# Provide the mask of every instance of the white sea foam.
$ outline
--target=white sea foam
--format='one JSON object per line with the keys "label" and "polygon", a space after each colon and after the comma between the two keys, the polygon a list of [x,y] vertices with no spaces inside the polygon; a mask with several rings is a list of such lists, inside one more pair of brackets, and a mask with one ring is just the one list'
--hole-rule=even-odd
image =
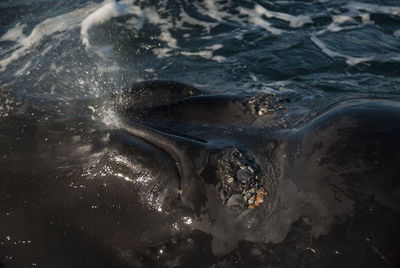
{"label": "white sea foam", "polygon": [[13,41],[15,42],[26,37],[23,33],[23,31],[26,26],[26,24],[21,24],[18,22],[15,26],[15,27],[10,29],[0,38],[0,42],[3,41]]}
{"label": "white sea foam", "polygon": [[159,39],[163,41],[167,44],[168,48],[161,48],[153,49],[153,53],[159,58],[163,58],[171,56],[171,51],[178,48],[178,43],[176,39],[172,36],[169,30],[173,28],[173,26],[170,20],[166,19],[160,17],[156,10],[155,10],[151,8],[146,8],[145,11],[146,17],[149,23],[155,25],[156,25],[161,29],[161,33],[159,37]]}
{"label": "white sea foam", "polygon": [[87,50],[91,47],[90,43],[90,39],[88,31],[91,27],[103,24],[113,18],[119,16],[127,14],[132,14],[140,16],[143,14],[140,8],[132,5],[127,5],[121,4],[114,2],[110,2],[97,9],[84,19],[81,24],[81,39]]}
{"label": "white sea foam", "polygon": [[[80,28],[80,37],[85,49],[94,52],[102,58],[108,64],[98,67],[99,72],[115,72],[120,70],[113,57],[113,46],[97,46],[90,37],[92,27],[99,26],[116,17],[126,15],[133,15],[119,26],[140,31],[145,23],[152,24],[160,30],[160,35],[155,37],[167,45],[155,48],[149,47],[158,58],[163,58],[178,55],[182,55],[191,57],[196,56],[220,62],[226,59],[221,56],[215,55],[214,51],[221,48],[220,44],[214,46],[196,49],[184,49],[179,47],[179,42],[173,35],[173,28],[193,30],[192,25],[201,25],[208,33],[220,23],[235,22],[244,27],[238,27],[238,39],[243,38],[243,32],[239,29],[246,29],[251,24],[258,26],[275,35],[280,35],[286,31],[275,26],[269,19],[276,19],[287,22],[293,29],[313,22],[312,15],[305,14],[296,16],[286,13],[269,10],[260,4],[255,4],[253,8],[238,7],[239,15],[227,11],[226,7],[231,5],[232,1],[222,4],[217,1],[207,0],[195,4],[198,13],[216,20],[212,22],[191,17],[182,7],[178,19],[163,15],[166,10],[166,1],[162,2],[162,7],[158,10],[151,8],[140,9],[138,0],[124,0],[117,2],[113,0],[106,0],[99,4],[91,3],[82,8],[48,19],[36,25],[30,33],[26,31],[27,25],[18,23],[0,38],[0,42],[8,41],[15,42],[11,49],[4,49],[0,52],[3,57],[0,61],[0,71],[4,71],[10,63],[30,53],[41,43],[49,37],[53,39],[50,45],[44,46],[37,54],[43,56],[58,46],[57,42],[70,37],[69,31]],[[373,23],[370,19],[370,13],[382,13],[400,17],[400,7],[390,6],[384,6],[355,2],[351,2],[344,6],[348,10],[343,13],[326,10],[336,14],[332,16],[332,23],[316,33],[312,33],[310,38],[321,51],[332,58],[343,57],[349,65],[358,64],[372,59],[373,57],[360,58],[346,55],[328,48],[318,37],[327,32],[338,32],[346,30],[352,30],[363,27],[368,23]],[[27,58],[23,66],[15,74],[20,75],[25,73],[36,64],[35,60]],[[216,39],[216,35],[205,35],[199,37],[204,40]],[[400,29],[392,33],[396,37],[400,37]],[[187,33],[184,37],[189,38],[194,35]],[[358,17],[362,20],[360,24]]]}
{"label": "white sea foam", "polygon": [[350,10],[353,11],[367,11],[373,13],[389,14],[390,15],[400,16],[400,7],[398,6],[386,6],[370,4],[366,3],[354,2],[349,2],[346,7]]}
{"label": "white sea foam", "polygon": [[238,9],[240,13],[248,16],[248,21],[253,24],[254,24],[263,28],[269,32],[275,35],[279,35],[286,31],[272,26],[270,22],[266,20],[272,18],[281,20],[289,23],[289,27],[296,28],[303,26],[305,24],[314,22],[313,21],[310,15],[301,15],[295,16],[290,14],[279,12],[269,10],[262,6],[257,3],[254,8],[255,9],[251,9],[240,7]]}
{"label": "white sea foam", "polygon": [[253,73],[251,72],[250,71],[249,75],[251,79],[255,82],[259,81],[258,80],[257,76]]}
{"label": "white sea foam", "polygon": [[355,20],[351,17],[353,16],[345,15],[333,15],[332,17],[332,21],[336,23],[341,23],[354,21]]}
{"label": "white sea foam", "polygon": [[225,60],[225,57],[221,56],[213,56],[213,52],[209,50],[205,50],[201,51],[193,52],[186,51],[182,51],[181,54],[185,56],[198,56],[202,57],[206,59],[210,59],[219,62],[221,62]]}
{"label": "white sea foam", "polygon": [[200,56],[204,58],[210,59],[212,56],[212,51],[202,51],[192,52],[186,51],[182,51],[181,54],[187,56]]}
{"label": "white sea foam", "polygon": [[104,24],[111,19],[119,16],[126,15],[134,15],[140,18],[139,20],[135,20],[138,24],[138,30],[142,27],[146,17],[144,12],[142,11],[140,7],[131,4],[130,5],[131,1],[125,2],[106,1],[105,3],[93,12],[82,21],[81,26],[81,31],[80,31],[82,43],[85,45],[86,50],[95,52],[99,56],[105,61],[109,63],[112,66],[102,66],[97,70],[104,73],[104,71],[111,72],[117,72],[121,69],[113,60],[112,49],[114,48],[111,46],[99,46],[91,44],[90,39],[89,31],[92,27]]}
{"label": "white sea foam", "polygon": [[370,14],[368,13],[361,13],[360,12],[359,17],[361,17],[363,25],[364,24],[370,23],[373,24],[373,23],[370,18]]}
{"label": "white sea foam", "polygon": [[350,56],[337,52],[334,51],[330,49],[315,35],[310,37],[310,38],[315,45],[326,55],[331,58],[334,59],[337,57],[345,58],[346,59],[346,63],[351,66],[359,64],[363,62],[370,61],[374,59],[374,56],[368,57],[356,57]]}
{"label": "white sea foam", "polygon": [[207,11],[208,16],[209,16],[217,20],[218,21],[222,21],[225,14],[225,16],[227,15],[226,13],[222,14],[222,13],[218,7],[216,5],[215,1],[211,0],[205,0],[204,2],[207,8],[208,13]]}
{"label": "white sea foam", "polygon": [[221,44],[213,44],[215,45],[205,47],[205,50],[193,52],[187,51],[183,51],[179,54],[186,56],[198,56],[202,57],[206,59],[215,60],[213,61],[221,62],[225,60],[226,58],[222,56],[217,56],[213,55],[215,50],[217,50],[223,47],[223,45]]}
{"label": "white sea foam", "polygon": [[23,75],[32,64],[32,61],[30,60],[28,60],[24,65],[23,67],[17,70],[14,74],[15,76],[19,76]]}
{"label": "white sea foam", "polygon": [[0,71],[4,71],[10,63],[25,55],[31,49],[38,45],[46,37],[58,32],[65,32],[80,26],[81,21],[97,7],[93,4],[90,4],[83,8],[74,10],[74,11],[45,20],[37,25],[28,36],[23,35],[22,32],[23,26],[19,25],[8,31],[2,38],[10,40],[13,36],[16,44],[12,47],[13,53],[0,61]]}
{"label": "white sea foam", "polygon": [[[324,34],[327,32],[336,32],[352,30],[358,29],[363,27],[368,24],[374,24],[370,17],[370,13],[374,13],[387,14],[395,16],[400,16],[400,7],[390,6],[381,6],[370,4],[355,2],[351,2],[344,6],[348,9],[345,13],[338,15],[332,15],[332,23],[325,28],[311,35],[310,39],[322,52],[333,59],[337,57],[344,58],[346,59],[346,63],[350,66],[377,59],[377,56],[361,57],[355,57],[343,54],[344,53],[337,52],[327,47],[318,37],[319,36]],[[354,18],[361,18],[361,22],[359,22]],[[393,32],[394,36],[396,36],[396,32]],[[348,25],[349,22],[352,25]],[[343,23],[346,26],[342,26]]]}
{"label": "white sea foam", "polygon": [[51,45],[47,45],[45,48],[40,54],[42,57],[46,55],[53,47],[53,45],[49,44]]}
{"label": "white sea foam", "polygon": [[[369,20],[369,14],[360,13],[356,11],[351,11],[344,14],[337,15],[333,15],[331,16],[332,20],[332,24],[331,22],[326,28],[319,31],[315,34],[317,36],[321,35],[327,32],[338,32],[352,30],[363,27],[366,24],[370,24],[374,23]],[[361,17],[362,21],[361,25],[358,21],[355,20],[355,19],[356,16]],[[351,23],[351,25],[343,26],[341,25],[345,23]]]}
{"label": "white sea foam", "polygon": [[255,12],[259,15],[263,15],[267,17],[268,18],[274,18],[289,22],[289,26],[295,28],[300,27],[307,23],[311,23],[313,22],[310,16],[306,15],[304,15],[294,16],[289,14],[278,12],[268,10],[262,6],[258,4],[256,4],[255,8]]}
{"label": "white sea foam", "polygon": [[361,28],[365,25],[357,25],[345,26],[341,26],[339,23],[333,22],[326,27],[326,28],[319,31],[314,35],[318,36],[321,35],[327,32],[338,32],[352,30],[359,28]]}
{"label": "white sea foam", "polygon": [[156,48],[152,50],[154,54],[157,58],[161,59],[162,58],[166,58],[171,56],[171,53],[172,49],[168,48]]}
{"label": "white sea foam", "polygon": [[210,22],[202,21],[192,17],[187,14],[184,9],[181,9],[180,18],[182,18],[178,21],[176,26],[180,29],[185,29],[187,28],[183,25],[186,23],[192,25],[198,25],[203,27],[208,32],[206,33],[210,33],[212,28],[218,25],[218,23],[214,23]]}
{"label": "white sea foam", "polygon": [[[25,24],[17,24],[1,37],[0,41],[11,41],[15,42],[11,49],[4,52],[10,52],[8,56],[0,60],[0,71],[4,71],[10,63],[26,55],[32,49],[39,45],[47,37],[51,36],[57,39],[64,37],[62,35],[54,36],[58,33],[64,33],[80,27],[81,39],[87,49],[92,49],[104,59],[108,59],[109,55],[110,47],[101,47],[91,46],[90,41],[90,37],[88,32],[91,27],[102,24],[114,17],[127,14],[132,14],[143,18],[143,13],[139,7],[129,4],[133,1],[127,1],[119,3],[107,0],[102,3],[98,4],[91,3],[84,7],[58,16],[47,19],[35,26],[35,27],[27,37],[23,32],[26,26]],[[27,67],[27,63],[24,68],[18,71],[16,75],[23,74]],[[41,53],[45,54],[52,48],[48,46]],[[138,23],[143,23],[140,19]],[[65,34],[65,39],[69,36]]]}
{"label": "white sea foam", "polygon": [[[145,11],[149,23],[156,25],[161,29],[161,33],[159,37],[160,40],[165,42],[168,47],[156,48],[152,50],[155,55],[159,58],[163,58],[178,54],[186,56],[197,56],[216,61],[220,62],[225,60],[225,57],[213,55],[215,50],[219,49],[223,46],[221,44],[217,44],[212,46],[205,47],[205,49],[196,51],[178,51],[182,49],[178,45],[178,41],[172,36],[170,30],[176,27],[181,29],[185,29],[185,23],[192,25],[199,25],[205,28],[207,32],[210,32],[212,27],[216,27],[217,23],[206,22],[198,20],[190,16],[182,9],[180,13],[180,20],[176,21],[175,27],[170,20],[160,17],[158,13],[153,9],[146,9]],[[204,39],[208,39],[208,36],[201,38]],[[190,37],[190,35],[186,35],[186,38]],[[203,7],[199,8],[204,11]]]}
{"label": "white sea foam", "polygon": [[[38,47],[42,42],[50,37],[53,42],[37,53],[43,56],[56,47],[61,41],[70,37],[70,31],[80,28],[80,38],[86,50],[93,52],[101,58],[108,66],[101,66],[96,70],[101,71],[120,71],[120,68],[116,65],[113,53],[113,47],[109,45],[98,45],[91,40],[90,36],[92,27],[99,26],[116,17],[126,15],[133,15],[123,26],[140,30],[145,22],[153,25],[160,29],[160,33],[157,38],[167,45],[164,47],[153,48],[152,51],[158,58],[164,58],[179,54],[189,56],[198,56],[219,62],[224,61],[225,57],[213,55],[213,51],[222,47],[210,47],[197,51],[181,51],[177,39],[173,37],[171,31],[174,27],[183,28],[185,23],[203,26],[208,33],[214,27],[219,23],[201,21],[190,16],[182,10],[180,20],[173,22],[170,17],[161,17],[159,14],[160,10],[156,10],[153,8],[146,8],[142,10],[139,6],[135,5],[137,1],[131,0],[115,2],[107,0],[99,4],[92,3],[82,8],[51,18],[45,20],[35,26],[31,33],[26,36],[24,32],[26,24],[18,24],[3,35],[0,39],[0,41],[11,41],[15,42],[11,49],[4,50],[0,53],[7,56],[0,60],[0,71],[4,71],[10,63],[28,54]],[[221,21],[222,15],[226,16],[237,17],[222,11],[211,1],[206,0],[204,4],[206,8],[202,7],[201,11],[207,13],[212,17]],[[25,66],[16,72],[15,75],[21,75],[27,72],[35,63],[28,58]]]}
{"label": "white sea foam", "polygon": [[240,7],[239,10],[240,13],[248,16],[248,19],[250,23],[254,24],[263,28],[269,32],[275,35],[279,35],[283,33],[283,30],[276,28],[275,28],[267,21],[261,18],[260,14],[254,12],[254,10],[252,10],[245,8]]}
{"label": "white sea foam", "polygon": [[236,17],[231,14],[222,10],[222,8],[218,5],[217,1],[211,0],[203,0],[203,5],[197,4],[195,4],[196,7],[198,12],[203,15],[212,18],[217,21],[221,23],[227,20],[227,19],[235,21],[238,21]]}

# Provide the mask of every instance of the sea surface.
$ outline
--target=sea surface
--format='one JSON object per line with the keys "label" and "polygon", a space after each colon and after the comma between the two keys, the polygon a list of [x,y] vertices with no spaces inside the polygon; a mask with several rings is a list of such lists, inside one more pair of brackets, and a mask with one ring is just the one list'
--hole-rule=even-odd
{"label": "sea surface", "polygon": [[400,3],[396,1],[232,1],[228,0],[220,1],[207,0],[201,1],[49,1],[39,0],[33,1],[1,0],[0,7],[0,85],[16,94],[52,99],[96,98],[141,80],[164,79],[180,81],[212,93],[269,92],[284,92],[293,94],[297,102],[302,103],[310,110],[323,108],[342,99],[368,97],[398,98],[400,91]]}
{"label": "sea surface", "polygon": [[[273,93],[287,97],[291,100],[290,107],[300,121],[315,117],[342,101],[368,98],[400,101],[400,2],[396,0],[374,0],[356,1],[334,0],[253,1],[215,0],[125,0],[119,1],[51,0],[0,0],[0,120],[6,119],[14,108],[16,99],[26,99],[39,103],[54,102],[67,106],[75,101],[106,99],[110,94],[135,82],[147,80],[172,80],[186,83],[209,93],[250,94]],[[286,259],[275,262],[296,266],[297,256],[290,255],[291,248],[277,248]],[[89,106],[93,113],[100,113],[96,107]],[[0,241],[11,240],[7,237],[0,237]],[[277,257],[270,251],[271,258]],[[316,253],[310,248],[309,254]],[[65,108],[59,113],[67,113]],[[10,139],[0,141],[7,143]]]}

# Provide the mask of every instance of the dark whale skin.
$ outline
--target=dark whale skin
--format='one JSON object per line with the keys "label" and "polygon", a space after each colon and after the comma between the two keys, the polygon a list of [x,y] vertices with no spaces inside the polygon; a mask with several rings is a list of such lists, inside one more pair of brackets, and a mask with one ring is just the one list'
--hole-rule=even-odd
{"label": "dark whale skin", "polygon": [[[103,101],[84,100],[71,103],[49,103],[26,99],[7,116],[0,119],[0,267],[271,267],[396,267],[400,265],[400,192],[399,169],[400,105],[395,101],[366,99],[340,103],[310,121],[294,126],[278,123],[284,110],[260,115],[252,111],[253,96],[208,95],[190,86],[170,81],[139,82]],[[265,177],[263,187],[268,190],[263,203],[252,210],[240,203],[220,199],[221,172],[221,159],[228,159],[234,147]],[[102,117],[92,113],[92,106],[99,110],[105,102],[118,122],[110,125]]]}

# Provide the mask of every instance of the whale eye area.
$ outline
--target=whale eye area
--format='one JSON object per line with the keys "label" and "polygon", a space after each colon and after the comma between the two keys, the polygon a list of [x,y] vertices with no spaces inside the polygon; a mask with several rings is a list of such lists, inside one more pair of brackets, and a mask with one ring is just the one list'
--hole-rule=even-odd
{"label": "whale eye area", "polygon": [[217,189],[219,197],[223,204],[228,204],[230,199],[233,198],[237,199],[237,195],[242,196],[241,202],[243,206],[252,209],[259,207],[264,202],[263,198],[267,193],[264,187],[266,181],[266,177],[262,175],[261,169],[252,156],[245,152],[236,148],[230,148],[223,151],[219,154],[218,162],[217,175],[219,181],[217,185]]}

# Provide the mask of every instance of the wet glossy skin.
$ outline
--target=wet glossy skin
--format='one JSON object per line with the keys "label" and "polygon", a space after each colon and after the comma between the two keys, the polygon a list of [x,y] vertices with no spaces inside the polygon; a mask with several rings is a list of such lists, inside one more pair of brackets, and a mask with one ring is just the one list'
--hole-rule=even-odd
{"label": "wet glossy skin", "polygon": [[[132,89],[107,100],[115,111],[117,120],[107,126],[100,117],[93,118],[87,102],[66,105],[44,104],[37,106],[26,100],[7,117],[1,119],[0,202],[0,263],[5,267],[42,266],[57,267],[132,267],[163,266],[202,267],[214,264],[225,265],[296,267],[300,264],[313,267],[341,265],[351,267],[369,264],[380,267],[397,265],[400,236],[399,158],[400,110],[397,102],[370,100],[342,103],[307,124],[293,128],[280,123],[280,112],[260,116],[251,112],[247,104],[248,96],[202,96],[200,91],[185,85],[168,82],[148,82],[136,85]],[[249,209],[240,201],[223,203],[218,194],[218,158],[229,148],[237,148],[249,155],[267,178],[265,201],[255,209]]]}

